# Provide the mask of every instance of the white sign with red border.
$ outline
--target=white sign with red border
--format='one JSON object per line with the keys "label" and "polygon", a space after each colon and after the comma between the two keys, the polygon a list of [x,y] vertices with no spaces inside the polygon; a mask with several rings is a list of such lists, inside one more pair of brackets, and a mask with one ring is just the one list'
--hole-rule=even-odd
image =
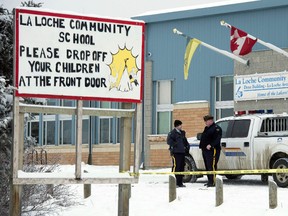
{"label": "white sign with red border", "polygon": [[16,96],[29,97],[94,100],[112,101],[121,102],[142,102],[142,82],[144,75],[144,31],[145,23],[141,21],[129,20],[123,20],[62,13],[48,11],[24,9],[17,8],[15,14],[15,85],[17,89]]}

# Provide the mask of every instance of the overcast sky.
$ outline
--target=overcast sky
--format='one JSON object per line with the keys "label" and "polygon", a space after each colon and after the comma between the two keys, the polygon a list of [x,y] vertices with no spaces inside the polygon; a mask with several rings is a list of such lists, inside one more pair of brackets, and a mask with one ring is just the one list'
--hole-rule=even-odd
{"label": "overcast sky", "polygon": [[[83,14],[93,14],[101,16],[130,18],[130,17],[151,11],[156,11],[164,9],[171,9],[181,7],[193,6],[203,4],[219,2],[241,2],[241,0],[34,0],[35,3],[43,3],[42,8],[53,10],[62,11],[68,11],[75,12]],[[15,7],[18,7],[25,0],[0,0],[0,4],[9,9],[10,10]]]}

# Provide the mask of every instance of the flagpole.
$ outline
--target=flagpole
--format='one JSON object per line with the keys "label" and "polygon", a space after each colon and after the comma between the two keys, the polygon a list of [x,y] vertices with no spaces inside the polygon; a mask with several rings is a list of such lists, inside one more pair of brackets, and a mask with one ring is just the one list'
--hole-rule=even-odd
{"label": "flagpole", "polygon": [[[249,61],[243,59],[238,56],[224,50],[219,49],[206,43],[199,40],[197,40],[201,43],[200,44],[208,48],[209,49],[210,49],[219,53],[235,60],[243,64],[248,65],[249,63]],[[179,31],[175,28],[173,29],[173,33],[174,33],[178,35],[182,36],[188,39],[192,39],[191,37]]]}
{"label": "flagpole", "polygon": [[[257,39],[257,43],[258,42],[263,45],[283,55],[287,57],[288,57],[288,53],[282,49],[270,43],[265,42],[260,39],[253,36],[247,33],[247,36],[253,39]],[[220,24],[223,26],[228,27],[226,28],[231,28],[231,25],[222,20],[221,22],[220,20]]]}

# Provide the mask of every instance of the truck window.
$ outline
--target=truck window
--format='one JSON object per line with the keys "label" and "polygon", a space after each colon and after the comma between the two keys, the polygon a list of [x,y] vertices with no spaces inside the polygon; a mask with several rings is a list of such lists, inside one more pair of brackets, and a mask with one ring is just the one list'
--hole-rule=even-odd
{"label": "truck window", "polygon": [[268,118],[263,120],[262,123],[261,127],[260,132],[276,132],[287,131],[288,129],[288,117],[279,117],[275,118]]}
{"label": "truck window", "polygon": [[228,128],[229,122],[232,122],[230,121],[220,121],[222,122],[217,122],[217,125],[221,127],[222,131],[222,138],[227,138],[228,137],[227,134],[228,134],[227,131],[229,127]]}
{"label": "truck window", "polygon": [[248,119],[244,119],[242,120],[235,120],[233,126],[231,136],[232,138],[239,137],[237,138],[242,137],[247,137],[249,132],[250,122],[250,120]]}

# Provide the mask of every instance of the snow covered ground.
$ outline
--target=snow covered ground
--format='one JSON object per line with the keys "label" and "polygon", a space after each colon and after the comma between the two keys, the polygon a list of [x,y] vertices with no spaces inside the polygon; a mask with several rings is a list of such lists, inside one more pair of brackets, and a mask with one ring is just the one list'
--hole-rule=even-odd
{"label": "snow covered ground", "polygon": [[[130,208],[129,216],[154,216],[197,215],[205,216],[206,215],[221,216],[225,215],[266,216],[271,215],[288,216],[288,188],[278,188],[278,207],[274,209],[269,209],[269,194],[268,185],[261,182],[260,176],[254,176],[250,175],[244,176],[239,180],[228,180],[223,176],[224,202],[220,207],[215,207],[215,188],[210,188],[203,191],[203,185],[206,181],[206,176],[202,178],[198,179],[196,183],[186,183],[187,188],[177,188],[177,199],[169,204],[168,185],[168,175],[152,175],[140,174],[139,184],[132,184],[130,203]],[[92,194],[88,199],[83,199],[83,185],[73,185],[79,194],[81,205],[62,209],[59,213],[63,216],[80,216],[78,215],[93,216],[97,215],[106,216],[114,216],[118,215],[118,185],[110,184],[99,184],[97,185],[92,185]],[[101,170],[104,172],[112,172],[117,173],[119,167],[111,166],[94,166],[84,165],[82,169],[98,172]],[[75,170],[74,166],[61,166],[63,170],[72,172]],[[149,170],[152,171],[165,171],[169,172],[170,169]]]}

